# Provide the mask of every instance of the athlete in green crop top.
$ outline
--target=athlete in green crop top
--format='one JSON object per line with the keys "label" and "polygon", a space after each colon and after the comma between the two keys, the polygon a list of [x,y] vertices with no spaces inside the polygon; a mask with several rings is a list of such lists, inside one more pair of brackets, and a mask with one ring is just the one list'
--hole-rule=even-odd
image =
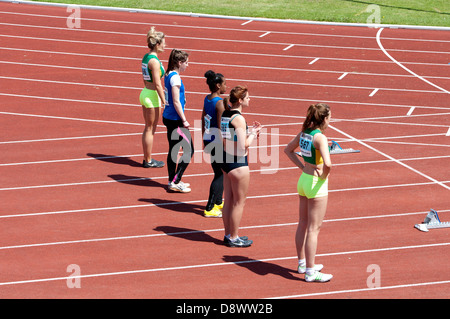
{"label": "athlete in green crop top", "polygon": [[142,60],[142,67],[143,79],[148,82],[153,83],[153,73],[150,68],[149,63],[151,59],[156,59],[160,66],[159,78],[161,79],[164,76],[165,72],[161,62],[158,57],[154,54],[150,53],[146,53],[148,54],[145,54]]}
{"label": "athlete in green crop top", "polygon": [[[330,123],[331,115],[330,107],[324,103],[310,105],[301,132],[289,142],[284,151],[291,161],[300,168],[302,172],[297,183],[297,189],[300,201],[299,208],[299,221],[296,232],[295,241],[298,259],[297,269],[299,273],[305,274],[305,282],[326,282],[334,277],[330,274],[326,274],[320,271],[325,267],[323,265],[315,263],[319,231],[326,213],[328,198],[328,177],[332,166],[327,137],[323,133]],[[300,146],[303,163],[295,152]]]}
{"label": "athlete in green crop top", "polygon": [[143,167],[147,168],[152,167],[164,167],[164,162],[152,159],[151,155],[152,153],[153,139],[159,119],[160,113],[160,107],[165,104],[165,95],[161,79],[164,75],[164,69],[161,62],[158,57],[158,54],[163,52],[165,47],[164,33],[157,32],[153,26],[147,35],[147,43],[150,51],[144,55],[141,66],[144,85],[139,97],[140,102],[142,106],[145,123],[145,127],[142,137],[143,152],[144,154]]}
{"label": "athlete in green crop top", "polygon": [[315,134],[322,133],[319,129],[306,129],[305,131],[300,133],[300,138],[299,145],[301,150],[301,154],[305,162],[315,165],[319,165],[323,164],[323,159],[320,150],[316,149],[313,142]]}

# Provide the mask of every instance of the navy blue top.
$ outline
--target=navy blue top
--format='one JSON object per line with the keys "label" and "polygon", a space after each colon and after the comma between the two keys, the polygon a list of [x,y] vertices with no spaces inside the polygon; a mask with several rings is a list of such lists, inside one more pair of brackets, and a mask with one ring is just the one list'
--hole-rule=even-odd
{"label": "navy blue top", "polygon": [[217,133],[218,135],[218,130],[217,116],[216,105],[219,100],[224,100],[220,97],[216,97],[210,100],[210,95],[207,95],[204,100],[204,104],[205,118],[204,117],[205,123],[205,132],[202,140],[209,141],[214,141]]}

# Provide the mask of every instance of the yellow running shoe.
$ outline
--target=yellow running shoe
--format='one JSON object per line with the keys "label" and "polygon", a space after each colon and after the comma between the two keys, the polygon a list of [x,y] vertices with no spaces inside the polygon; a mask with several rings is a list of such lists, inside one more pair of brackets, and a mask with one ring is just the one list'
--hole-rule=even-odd
{"label": "yellow running shoe", "polygon": [[221,218],[222,216],[222,211],[215,206],[214,206],[210,211],[204,210],[204,217],[212,217]]}

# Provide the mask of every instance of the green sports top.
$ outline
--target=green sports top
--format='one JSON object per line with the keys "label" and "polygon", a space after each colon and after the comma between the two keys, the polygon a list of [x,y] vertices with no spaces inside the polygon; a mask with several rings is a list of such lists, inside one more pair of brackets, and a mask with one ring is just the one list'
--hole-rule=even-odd
{"label": "green sports top", "polygon": [[301,154],[305,162],[315,165],[323,164],[323,159],[319,150],[315,148],[313,143],[314,135],[322,132],[318,129],[313,130],[308,128],[305,132],[301,132],[300,137],[299,145],[301,150]]}
{"label": "green sports top", "polygon": [[151,59],[157,59],[160,64],[160,77],[161,79],[164,75],[164,69],[161,62],[156,55],[149,53],[145,54],[142,60],[142,72],[144,80],[152,83],[153,81],[153,76],[148,64]]}

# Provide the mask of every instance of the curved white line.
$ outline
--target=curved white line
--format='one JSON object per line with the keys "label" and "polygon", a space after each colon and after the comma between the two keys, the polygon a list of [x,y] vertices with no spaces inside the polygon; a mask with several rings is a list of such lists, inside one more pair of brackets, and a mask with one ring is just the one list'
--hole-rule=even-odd
{"label": "curved white line", "polygon": [[383,29],[381,27],[377,33],[376,38],[378,44],[380,48],[387,57],[388,57],[394,62],[402,68],[414,76],[429,84],[445,93],[450,94],[450,92],[440,87],[429,81],[417,74],[413,72],[404,66],[396,60],[386,51],[381,43],[380,39],[380,35]]}

